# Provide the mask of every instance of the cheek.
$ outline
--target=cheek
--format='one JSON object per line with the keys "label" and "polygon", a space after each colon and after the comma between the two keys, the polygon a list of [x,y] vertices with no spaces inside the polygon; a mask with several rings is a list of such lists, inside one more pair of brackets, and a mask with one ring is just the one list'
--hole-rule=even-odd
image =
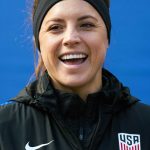
{"label": "cheek", "polygon": [[51,48],[47,42],[46,44],[46,41],[44,45],[44,41],[40,46],[41,51],[41,55],[45,66],[48,71],[51,67],[52,65],[53,67],[54,61],[54,49],[53,51],[52,46]]}
{"label": "cheek", "polygon": [[107,42],[107,38],[103,38],[96,36],[99,38],[92,38],[92,39],[88,41],[90,48],[90,52],[94,62],[97,61],[98,61],[102,64],[104,62],[108,46]]}
{"label": "cheek", "polygon": [[50,74],[52,74],[56,71],[59,66],[58,58],[59,52],[59,46],[58,42],[55,41],[57,40],[45,39],[43,38],[41,42],[40,49],[41,47],[41,55],[45,66],[47,70]]}
{"label": "cheek", "polygon": [[45,53],[49,51],[50,43],[50,41],[48,37],[47,36],[43,36],[39,41],[40,41],[40,46],[41,52]]}
{"label": "cheek", "polygon": [[49,37],[51,36],[46,35],[48,36],[43,37],[41,41],[40,39],[40,46],[41,52],[43,56],[43,58],[47,58],[51,59],[57,56],[57,52],[58,46],[57,40],[56,40],[52,38]]}
{"label": "cheek", "polygon": [[100,63],[102,66],[105,60],[107,49],[105,45],[101,45],[101,48],[100,46],[97,52],[97,54],[99,58],[98,58],[100,62]]}
{"label": "cheek", "polygon": [[104,49],[99,49],[101,48],[97,49],[93,52],[92,56],[93,62],[93,64],[97,65],[96,64],[99,66],[103,66],[104,60],[105,62],[106,50]]}

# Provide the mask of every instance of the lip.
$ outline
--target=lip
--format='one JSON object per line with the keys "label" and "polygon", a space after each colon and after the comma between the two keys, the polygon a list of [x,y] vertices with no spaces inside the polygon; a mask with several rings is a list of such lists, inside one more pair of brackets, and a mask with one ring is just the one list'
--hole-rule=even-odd
{"label": "lip", "polygon": [[[84,68],[86,64],[88,59],[88,55],[86,53],[82,52],[67,52],[69,53],[64,53],[62,54],[58,57],[61,63],[65,68],[73,70],[77,69]],[[74,55],[72,54],[80,55],[81,54],[86,55],[86,56],[85,60],[81,63],[65,63],[61,60],[61,56],[62,57],[66,55]]]}

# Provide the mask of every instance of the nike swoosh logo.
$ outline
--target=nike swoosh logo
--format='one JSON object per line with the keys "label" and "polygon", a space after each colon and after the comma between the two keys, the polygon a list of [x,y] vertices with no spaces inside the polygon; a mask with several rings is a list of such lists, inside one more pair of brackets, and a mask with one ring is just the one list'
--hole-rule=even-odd
{"label": "nike swoosh logo", "polygon": [[47,146],[53,142],[55,140],[50,141],[50,142],[45,144],[41,144],[41,145],[33,147],[29,146],[29,142],[26,144],[25,149],[28,150],[36,150],[41,148]]}

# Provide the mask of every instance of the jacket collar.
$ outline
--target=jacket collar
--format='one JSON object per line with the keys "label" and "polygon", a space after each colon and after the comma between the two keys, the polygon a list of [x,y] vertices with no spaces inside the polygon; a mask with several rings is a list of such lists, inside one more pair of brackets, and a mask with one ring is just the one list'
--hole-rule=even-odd
{"label": "jacket collar", "polygon": [[56,90],[53,86],[47,72],[40,78],[32,83],[27,87],[15,98],[12,100],[32,106],[38,109],[50,112],[60,112],[60,110],[63,115],[67,115],[76,116],[81,115],[81,113],[89,115],[92,111],[97,109],[97,108],[101,107],[102,110],[107,113],[114,113],[119,111],[137,102],[138,100],[132,97],[128,88],[123,86],[114,75],[113,75],[105,69],[103,69],[103,86],[101,90],[95,93],[91,94],[88,95],[86,102],[83,101],[78,95],[70,93],[66,93]]}

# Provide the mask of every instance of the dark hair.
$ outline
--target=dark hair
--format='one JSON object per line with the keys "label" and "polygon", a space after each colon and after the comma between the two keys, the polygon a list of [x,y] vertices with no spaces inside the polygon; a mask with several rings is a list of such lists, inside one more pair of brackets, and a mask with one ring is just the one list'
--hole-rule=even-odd
{"label": "dark hair", "polygon": [[[46,69],[44,65],[43,61],[40,54],[38,54],[38,62],[36,66],[35,64],[35,73],[37,78],[42,74],[43,74]],[[32,22],[33,24],[33,20],[38,4],[39,4],[39,0],[35,0],[33,1],[32,16]],[[37,52],[36,51],[36,45],[34,40],[34,47],[35,45],[34,52],[34,57],[36,63]],[[109,9],[110,5],[110,0],[103,0]]]}
{"label": "dark hair", "polygon": [[[46,69],[45,68],[41,55],[40,55],[38,50],[37,52],[35,41],[33,41],[34,43],[34,57],[35,71],[36,78],[40,77],[41,73],[42,75]],[[33,25],[33,20],[35,13],[36,10],[39,2],[39,0],[34,0],[33,4],[32,13],[32,23]],[[36,65],[36,62],[38,56],[38,61]]]}

